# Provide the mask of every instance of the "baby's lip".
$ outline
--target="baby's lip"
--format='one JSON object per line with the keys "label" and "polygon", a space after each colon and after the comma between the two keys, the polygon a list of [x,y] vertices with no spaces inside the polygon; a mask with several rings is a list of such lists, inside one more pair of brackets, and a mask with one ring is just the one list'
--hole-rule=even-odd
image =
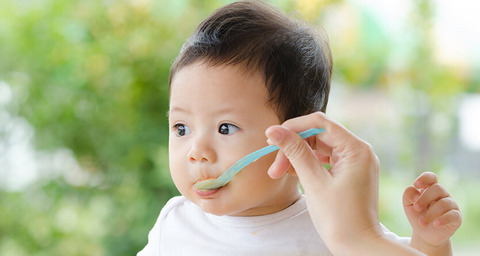
{"label": "baby's lip", "polygon": [[209,190],[207,190],[193,189],[193,191],[198,198],[208,198],[217,193],[219,189]]}
{"label": "baby's lip", "polygon": [[[197,189],[194,187],[193,190],[193,191],[198,198],[208,198],[217,192],[220,188],[211,190],[207,190]],[[194,185],[195,186],[196,184],[209,180],[214,180],[218,178],[212,177],[212,178],[208,178],[197,180]]]}

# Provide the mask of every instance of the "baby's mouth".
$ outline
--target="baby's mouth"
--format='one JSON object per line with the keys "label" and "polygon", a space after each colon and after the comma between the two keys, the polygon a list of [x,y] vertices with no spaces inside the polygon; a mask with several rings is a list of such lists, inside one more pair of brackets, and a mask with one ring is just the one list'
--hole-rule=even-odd
{"label": "baby's mouth", "polygon": [[207,181],[211,180],[215,180],[218,178],[208,178],[204,179],[200,179],[195,182],[194,185]]}
{"label": "baby's mouth", "polygon": [[194,195],[198,198],[208,199],[209,198],[213,195],[218,192],[220,188],[209,190],[199,189],[195,188],[195,185],[209,180],[214,180],[217,178],[209,178],[207,179],[199,180],[195,183],[193,187],[193,191]]}
{"label": "baby's mouth", "polygon": [[212,195],[216,194],[219,190],[220,188],[212,190],[207,190],[193,189],[193,191],[196,197],[199,198],[203,199],[207,199],[211,198]]}

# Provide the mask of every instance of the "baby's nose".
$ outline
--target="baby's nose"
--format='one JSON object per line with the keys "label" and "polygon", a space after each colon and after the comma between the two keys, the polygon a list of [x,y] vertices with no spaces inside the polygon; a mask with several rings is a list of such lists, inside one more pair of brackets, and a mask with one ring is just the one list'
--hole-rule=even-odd
{"label": "baby's nose", "polygon": [[216,152],[211,144],[211,140],[207,140],[202,138],[195,140],[187,156],[189,161],[192,162],[206,162],[213,163],[217,161],[217,156]]}

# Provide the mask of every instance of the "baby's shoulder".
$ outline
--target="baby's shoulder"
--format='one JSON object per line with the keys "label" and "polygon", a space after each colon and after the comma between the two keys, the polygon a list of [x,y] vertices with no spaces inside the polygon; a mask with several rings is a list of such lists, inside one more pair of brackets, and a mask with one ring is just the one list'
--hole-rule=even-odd
{"label": "baby's shoulder", "polygon": [[164,219],[168,217],[168,216],[172,214],[176,214],[195,211],[197,207],[191,202],[183,196],[177,196],[172,198],[165,204],[160,213],[159,219]]}
{"label": "baby's shoulder", "polygon": [[170,210],[180,205],[182,205],[188,200],[183,196],[175,196],[168,200],[166,204],[165,205],[162,210]]}

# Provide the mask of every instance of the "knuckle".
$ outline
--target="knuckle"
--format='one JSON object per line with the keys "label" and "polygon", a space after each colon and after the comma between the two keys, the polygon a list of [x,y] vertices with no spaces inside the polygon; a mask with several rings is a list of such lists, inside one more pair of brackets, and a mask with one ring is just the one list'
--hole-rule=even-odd
{"label": "knuckle", "polygon": [[315,112],[310,115],[314,116],[312,117],[316,119],[316,121],[320,121],[325,119],[326,117],[326,115],[322,112],[319,111]]}
{"label": "knuckle", "polygon": [[442,192],[448,194],[448,193],[445,187],[443,187],[445,186],[439,183],[436,183],[432,185],[432,187],[435,191],[440,192]]}
{"label": "knuckle", "polygon": [[[313,118],[315,123],[318,124],[322,124],[322,126],[328,126],[329,124],[329,122],[324,122],[329,120],[329,119],[325,114],[325,113],[319,111],[311,114],[312,118]],[[327,127],[323,127],[321,128],[325,128]]]}
{"label": "knuckle", "polygon": [[364,143],[367,149],[372,153],[374,152],[374,150],[373,146],[369,143],[365,141],[364,142]]}
{"label": "knuckle", "polygon": [[461,226],[462,222],[462,217],[460,211],[456,210],[451,210],[445,217],[445,222],[449,223],[448,225],[453,228],[458,228]]}
{"label": "knuckle", "polygon": [[418,190],[412,185],[408,186],[404,191],[404,195],[407,196],[412,197],[416,194],[418,194]]}
{"label": "knuckle", "polygon": [[438,201],[437,202],[442,209],[451,208],[453,204],[452,205],[453,201],[453,200],[449,198],[444,198]]}
{"label": "knuckle", "polygon": [[428,172],[424,172],[421,176],[422,176],[430,180],[432,180],[436,181],[437,179],[437,175],[434,173],[430,171],[426,171]]}
{"label": "knuckle", "polygon": [[361,147],[362,151],[366,152],[371,155],[374,155],[374,150],[372,145],[367,142],[363,140],[359,139],[359,146]]}
{"label": "knuckle", "polygon": [[452,218],[455,219],[459,219],[461,223],[461,221],[462,217],[460,211],[456,210],[453,210],[452,213]]}
{"label": "knuckle", "polygon": [[295,140],[295,141],[285,146],[283,150],[284,154],[290,159],[293,160],[297,159],[302,156],[305,152],[306,146],[305,148],[304,141],[302,140]]}
{"label": "knuckle", "polygon": [[462,214],[460,213],[461,212],[456,210],[452,212],[452,217],[454,220],[458,220],[459,224],[459,226],[462,222]]}
{"label": "knuckle", "polygon": [[372,145],[365,141],[361,140],[360,141],[361,148],[363,153],[364,151],[366,158],[367,156],[369,161],[370,160],[376,164],[379,165],[379,160]]}

